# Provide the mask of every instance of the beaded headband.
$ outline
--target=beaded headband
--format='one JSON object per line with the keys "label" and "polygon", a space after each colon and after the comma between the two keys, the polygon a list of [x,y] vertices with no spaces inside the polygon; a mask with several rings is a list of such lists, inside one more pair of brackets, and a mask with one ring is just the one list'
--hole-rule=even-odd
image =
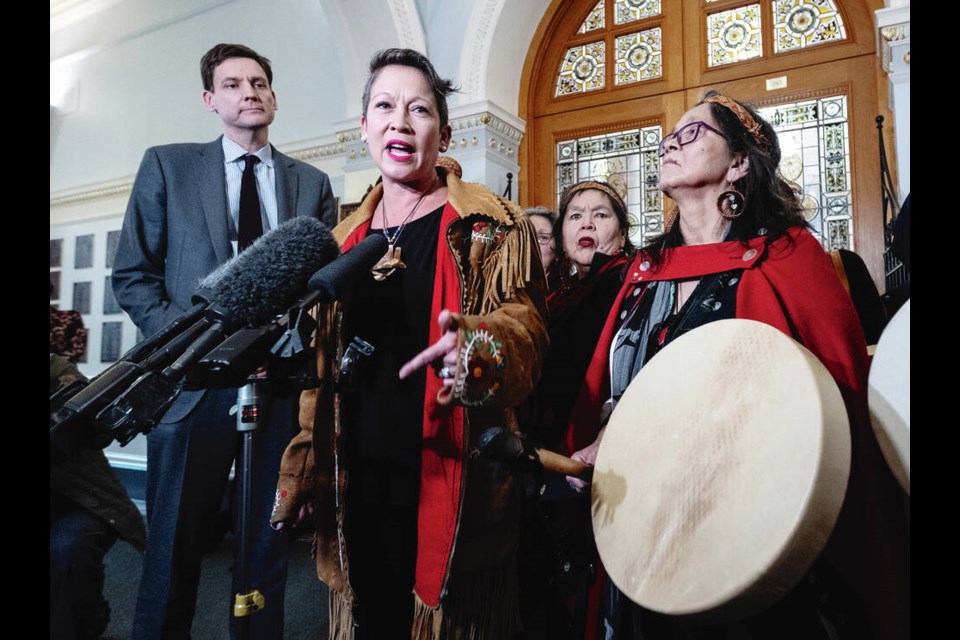
{"label": "beaded headband", "polygon": [[570,185],[563,194],[559,208],[562,212],[575,194],[588,189],[595,189],[604,193],[612,200],[614,204],[619,206],[621,211],[627,212],[627,208],[621,196],[608,183],[589,180]]}
{"label": "beaded headband", "polygon": [[771,151],[771,146],[769,141],[761,132],[761,126],[747,110],[741,105],[735,101],[723,95],[715,95],[702,99],[700,103],[715,103],[725,107],[734,113],[738,119],[751,135],[756,142],[766,150]]}

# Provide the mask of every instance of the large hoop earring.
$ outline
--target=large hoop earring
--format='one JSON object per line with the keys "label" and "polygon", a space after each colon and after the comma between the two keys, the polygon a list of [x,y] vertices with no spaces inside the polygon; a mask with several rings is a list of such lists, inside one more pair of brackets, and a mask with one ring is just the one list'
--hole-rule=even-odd
{"label": "large hoop earring", "polygon": [[738,190],[732,189],[722,193],[719,197],[717,203],[717,207],[721,216],[726,219],[731,220],[739,217],[743,213],[745,206],[744,196]]}

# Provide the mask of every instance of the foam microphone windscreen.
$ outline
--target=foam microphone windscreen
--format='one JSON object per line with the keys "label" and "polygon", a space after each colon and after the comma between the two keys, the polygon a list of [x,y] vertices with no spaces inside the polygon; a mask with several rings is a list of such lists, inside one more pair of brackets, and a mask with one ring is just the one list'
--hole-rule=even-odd
{"label": "foam microphone windscreen", "polygon": [[244,251],[207,276],[200,284],[201,299],[210,300],[220,314],[225,315],[228,321],[253,327],[267,323],[293,303],[306,291],[309,278],[319,269],[339,256],[339,246],[328,228],[313,217],[299,216],[281,224],[261,237]]}

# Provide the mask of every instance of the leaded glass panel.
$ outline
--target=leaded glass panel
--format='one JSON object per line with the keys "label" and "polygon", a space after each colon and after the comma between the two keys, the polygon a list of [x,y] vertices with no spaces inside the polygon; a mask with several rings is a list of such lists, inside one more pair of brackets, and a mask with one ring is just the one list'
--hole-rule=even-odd
{"label": "leaded glass panel", "polygon": [[759,57],[762,53],[761,12],[759,4],[752,4],[707,15],[708,66],[713,67]]}
{"label": "leaded glass panel", "polygon": [[107,232],[106,245],[106,260],[105,264],[107,268],[112,268],[114,259],[119,242],[120,234],[120,230],[116,230]]}
{"label": "leaded glass panel", "polygon": [[661,13],[661,0],[614,0],[614,23],[617,25],[624,24],[658,15]]}
{"label": "leaded glass panel", "polygon": [[50,271],[50,281],[51,285],[50,290],[50,300],[59,300],[60,296],[60,292],[61,270]]}
{"label": "leaded glass panel", "polygon": [[604,7],[604,0],[600,0],[584,20],[577,32],[579,34],[581,34],[604,28],[605,24]]}
{"label": "leaded glass panel", "polygon": [[773,0],[774,49],[775,54],[833,41],[844,40],[846,36],[845,28],[840,14],[832,0]]}
{"label": "leaded glass panel", "polygon": [[558,77],[555,96],[560,96],[586,92],[603,88],[605,84],[605,45],[603,41],[596,42],[569,48],[563,59]]}
{"label": "leaded glass panel", "polygon": [[50,239],[50,267],[62,267],[63,240],[62,239]]}
{"label": "leaded glass panel", "polygon": [[850,176],[849,126],[846,96],[833,96],[757,109],[759,113],[772,124],[778,134],[781,150],[780,173],[802,201],[805,217],[826,250],[839,249],[855,250],[853,243],[853,209]]}
{"label": "leaded glass panel", "polygon": [[114,362],[120,358],[120,348],[122,336],[122,322],[102,322],[101,345],[101,363],[108,363]]}
{"label": "leaded glass panel", "polygon": [[75,239],[74,269],[88,268],[93,266],[93,258],[94,234],[77,235]]}
{"label": "leaded glass panel", "polygon": [[659,180],[660,166],[657,150],[662,134],[661,125],[651,126],[557,142],[557,201],[565,188],[574,183],[589,179],[603,180],[611,184],[621,195],[627,205],[630,225],[629,236],[635,245],[643,244],[653,236],[660,233],[663,227],[663,197],[657,186]]}
{"label": "leaded glass panel", "polygon": [[72,309],[82,314],[89,314],[91,309],[92,283],[88,281],[74,283],[73,292]]}
{"label": "leaded glass panel", "polygon": [[654,78],[662,77],[662,43],[660,26],[652,29],[617,37],[615,41],[616,62],[615,85],[621,85]]}
{"label": "leaded glass panel", "polygon": [[116,299],[112,286],[112,279],[108,274],[104,279],[103,315],[122,313],[123,311]]}

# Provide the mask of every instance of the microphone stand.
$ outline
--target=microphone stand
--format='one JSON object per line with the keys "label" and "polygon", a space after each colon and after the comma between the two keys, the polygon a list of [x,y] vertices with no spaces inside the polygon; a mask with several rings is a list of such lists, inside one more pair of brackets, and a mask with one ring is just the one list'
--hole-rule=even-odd
{"label": "microphone stand", "polygon": [[263,609],[265,605],[265,598],[259,590],[251,589],[248,564],[252,494],[252,484],[253,436],[259,425],[261,406],[260,402],[262,379],[251,377],[246,384],[238,389],[236,410],[237,430],[242,436],[242,445],[240,458],[237,467],[239,474],[239,524],[238,549],[236,562],[239,592],[234,596],[233,617],[244,619],[237,626],[238,640],[246,640],[250,637],[247,616]]}

